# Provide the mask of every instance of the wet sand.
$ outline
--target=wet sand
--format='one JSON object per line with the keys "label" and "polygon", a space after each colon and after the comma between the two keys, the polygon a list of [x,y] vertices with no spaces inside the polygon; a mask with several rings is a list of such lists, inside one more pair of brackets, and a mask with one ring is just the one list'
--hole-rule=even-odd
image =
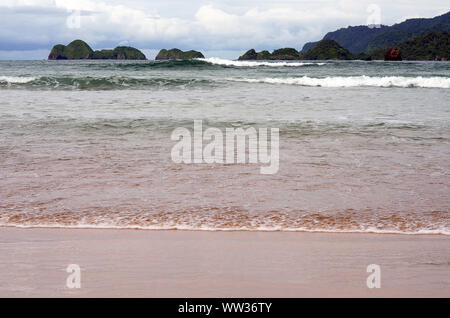
{"label": "wet sand", "polygon": [[[262,232],[149,231],[131,230],[61,229],[23,229],[2,227],[0,231],[0,297],[279,297],[450,297],[450,236],[411,235]],[[381,265],[381,289],[368,289],[366,285],[367,274],[366,269],[369,264]],[[70,289],[66,287],[67,272],[66,267],[70,264],[78,264],[81,268],[81,289]]]}

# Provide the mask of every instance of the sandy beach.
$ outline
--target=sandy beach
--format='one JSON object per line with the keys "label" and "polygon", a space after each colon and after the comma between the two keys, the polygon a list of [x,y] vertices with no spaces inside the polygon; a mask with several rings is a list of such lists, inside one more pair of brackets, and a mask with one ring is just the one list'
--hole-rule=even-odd
{"label": "sandy beach", "polygon": [[[324,233],[160,231],[76,229],[25,229],[1,227],[0,232],[0,297],[274,297],[450,297],[450,238],[446,236]],[[381,265],[381,289],[368,289],[366,285],[367,274],[366,269],[369,264]],[[81,269],[81,289],[70,289],[66,287],[67,274],[66,269],[69,264],[78,264]]]}

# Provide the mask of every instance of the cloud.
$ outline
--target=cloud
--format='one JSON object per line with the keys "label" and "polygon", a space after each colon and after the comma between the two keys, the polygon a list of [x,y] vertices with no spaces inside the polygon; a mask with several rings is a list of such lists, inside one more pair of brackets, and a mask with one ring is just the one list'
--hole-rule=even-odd
{"label": "cloud", "polygon": [[[207,50],[243,50],[253,47],[257,49],[271,49],[281,47],[291,47],[300,48],[305,42],[319,39],[328,31],[349,25],[364,24],[367,18],[367,5],[373,1],[342,0],[337,2],[329,0],[313,1],[264,1],[242,0],[237,3],[230,0],[221,2],[194,0],[187,3],[171,0],[153,3],[151,8],[145,0],[100,2],[91,0],[3,0],[0,4],[0,50],[32,50],[47,49],[57,43],[67,43],[76,38],[84,39],[95,48],[106,48],[125,43],[144,49],[156,49],[164,47],[174,47]],[[398,22],[394,20],[396,16],[414,16],[417,11],[430,10],[431,3],[436,4],[436,14],[445,12],[445,2],[433,0],[418,6],[416,1],[404,1],[400,4],[394,4],[390,1],[381,0],[380,6],[387,21],[381,23]],[[183,7],[197,6],[192,15],[183,14]],[[67,24],[68,18],[74,16],[79,19],[80,24]],[[405,2],[409,3],[411,7],[404,7]],[[168,11],[167,6],[175,10]]]}
{"label": "cloud", "polygon": [[[328,19],[346,21],[352,16],[345,12],[333,10],[318,12],[286,8],[271,8],[264,10],[252,8],[241,14],[227,12],[212,5],[201,5],[192,19],[184,19],[173,17],[162,17],[156,14],[149,14],[142,10],[134,9],[121,4],[110,4],[88,0],[57,0],[53,1],[39,0],[6,0],[5,6],[10,8],[1,13],[6,20],[14,15],[15,23],[11,18],[8,24],[0,23],[8,30],[14,30],[7,36],[24,43],[34,38],[33,43],[37,42],[47,46],[50,39],[68,41],[76,37],[82,37],[96,45],[104,45],[127,41],[148,47],[171,44],[176,45],[201,47],[207,49],[241,48],[250,44],[254,46],[276,46],[286,42],[297,47],[305,36],[319,36],[322,28],[311,25],[319,19]],[[75,12],[80,15],[80,29],[67,28],[66,19]],[[24,20],[34,21],[17,28]],[[36,30],[43,36],[35,38]],[[8,42],[3,36],[2,42]],[[33,32],[37,24],[38,28]]]}

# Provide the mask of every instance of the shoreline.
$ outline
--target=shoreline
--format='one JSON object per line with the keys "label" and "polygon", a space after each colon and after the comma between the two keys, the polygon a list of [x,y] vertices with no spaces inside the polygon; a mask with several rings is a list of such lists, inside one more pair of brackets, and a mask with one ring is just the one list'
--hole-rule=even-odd
{"label": "shoreline", "polygon": [[[444,235],[399,235],[395,234],[375,235],[360,233],[250,232],[163,230],[139,231],[111,229],[57,229],[0,227],[0,273],[8,273],[7,277],[0,275],[0,296],[5,297],[450,297],[450,238]],[[70,264],[80,264],[82,289],[68,289],[65,285],[68,274],[65,268]],[[371,264],[379,264],[381,268],[381,289],[368,289],[366,285],[367,274],[366,267]]]}
{"label": "shoreline", "polygon": [[383,232],[383,230],[368,230],[364,231],[348,230],[344,230],[340,231],[336,230],[317,230],[295,229],[243,229],[221,228],[211,229],[213,228],[179,228],[175,227],[159,228],[155,227],[155,228],[140,226],[121,227],[107,226],[94,226],[89,225],[71,226],[47,225],[10,225],[0,224],[0,230],[3,228],[28,229],[36,229],[77,230],[128,230],[145,231],[192,232],[210,232],[212,233],[217,232],[232,233],[236,232],[241,233],[297,233],[320,234],[350,234],[373,235],[388,235],[411,236],[435,236],[450,237],[450,233],[433,233],[413,232],[387,231]]}
{"label": "shoreline", "polygon": [[427,236],[450,237],[450,234],[442,233],[431,233],[409,232],[404,232],[388,231],[384,232],[381,230],[378,232],[374,230],[362,231],[353,231],[319,230],[287,229],[278,230],[278,229],[231,229],[223,228],[211,229],[207,228],[203,229],[199,228],[194,229],[184,228],[158,228],[134,227],[92,226],[87,225],[77,226],[38,226],[30,225],[32,226],[22,225],[0,225],[0,230],[3,228],[8,228],[28,230],[37,229],[73,230],[113,230],[122,231],[126,230],[135,231],[151,231],[184,232],[208,232],[213,233],[217,232],[230,233],[297,233],[320,234],[345,234],[349,235],[353,234],[360,235],[381,235],[416,236]]}

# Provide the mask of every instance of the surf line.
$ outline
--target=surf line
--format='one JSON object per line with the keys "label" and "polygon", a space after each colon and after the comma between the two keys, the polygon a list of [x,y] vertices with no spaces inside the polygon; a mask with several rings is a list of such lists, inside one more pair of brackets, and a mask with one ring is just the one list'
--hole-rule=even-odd
{"label": "surf line", "polygon": [[[260,174],[276,174],[279,169],[279,128],[270,128],[270,154],[269,151],[269,128],[261,128],[257,129],[253,127],[243,128],[225,128],[225,132],[218,128],[213,127],[203,130],[203,120],[194,120],[194,124],[193,135],[190,130],[184,127],[179,127],[174,130],[171,135],[171,141],[179,141],[172,147],[171,156],[173,162],[179,164],[199,164],[203,163],[214,164],[263,164],[260,168]],[[208,142],[204,147],[203,143],[204,141]]]}

